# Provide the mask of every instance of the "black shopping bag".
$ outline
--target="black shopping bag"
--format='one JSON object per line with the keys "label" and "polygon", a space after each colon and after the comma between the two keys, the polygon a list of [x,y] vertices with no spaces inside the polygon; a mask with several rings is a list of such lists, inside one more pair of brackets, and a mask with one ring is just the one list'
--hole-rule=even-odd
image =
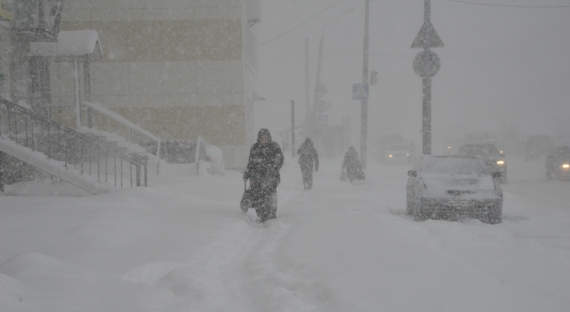
{"label": "black shopping bag", "polygon": [[247,213],[247,211],[251,208],[253,208],[254,198],[253,193],[251,189],[247,189],[247,183],[248,182],[244,181],[244,192],[240,203],[240,207],[242,211],[242,212]]}

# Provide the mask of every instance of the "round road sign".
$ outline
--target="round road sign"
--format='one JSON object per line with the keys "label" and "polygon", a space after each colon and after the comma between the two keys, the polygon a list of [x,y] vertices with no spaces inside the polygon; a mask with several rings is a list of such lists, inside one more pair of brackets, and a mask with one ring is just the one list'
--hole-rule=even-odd
{"label": "round road sign", "polygon": [[430,50],[424,50],[419,52],[414,61],[413,67],[416,74],[423,78],[430,78],[437,74],[440,68],[441,64],[438,55]]}

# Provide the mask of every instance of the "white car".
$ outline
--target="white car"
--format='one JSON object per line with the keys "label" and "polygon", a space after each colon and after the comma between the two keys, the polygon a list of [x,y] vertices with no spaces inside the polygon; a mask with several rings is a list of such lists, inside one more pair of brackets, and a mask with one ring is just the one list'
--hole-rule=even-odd
{"label": "white car", "polygon": [[458,156],[425,156],[418,161],[414,169],[408,172],[407,193],[407,214],[412,215],[417,220],[423,220],[429,218],[435,218],[456,219],[460,217],[473,217],[487,223],[494,224],[502,222],[502,215],[503,193],[497,178],[492,175],[499,175],[490,171],[483,160],[477,158]]}

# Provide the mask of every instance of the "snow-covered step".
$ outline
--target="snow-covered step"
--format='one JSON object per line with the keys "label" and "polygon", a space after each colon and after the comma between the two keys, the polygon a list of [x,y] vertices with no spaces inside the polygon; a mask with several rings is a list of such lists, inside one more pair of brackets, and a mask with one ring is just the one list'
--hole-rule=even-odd
{"label": "snow-covered step", "polygon": [[92,194],[97,194],[125,187],[148,186],[148,158],[144,152],[130,150],[99,136],[80,132],[34,112],[28,107],[17,104],[0,97],[0,150],[48,174],[55,176]]}
{"label": "snow-covered step", "polygon": [[82,174],[70,166],[65,166],[65,163],[57,160],[49,159],[46,155],[21,145],[3,136],[0,136],[0,151],[1,151],[30,165],[45,173],[55,176],[91,194],[99,194],[111,191],[115,188],[111,186],[100,183],[88,176]]}
{"label": "snow-covered step", "polygon": [[79,130],[79,132],[96,137],[99,139],[115,145],[115,146],[128,152],[128,153],[132,153],[145,156],[148,158],[148,162],[149,174],[158,175],[160,164],[160,159],[154,154],[150,153],[141,146],[135,143],[131,142],[125,138],[119,135],[98,129],[93,128],[81,127]]}

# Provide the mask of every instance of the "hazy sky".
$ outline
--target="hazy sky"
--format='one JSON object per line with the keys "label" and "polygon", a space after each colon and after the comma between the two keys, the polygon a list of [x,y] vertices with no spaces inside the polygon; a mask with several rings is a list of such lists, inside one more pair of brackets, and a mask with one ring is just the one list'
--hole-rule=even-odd
{"label": "hazy sky", "polygon": [[[442,69],[433,81],[433,112],[434,144],[443,144],[447,137],[453,137],[468,132],[490,129],[494,131],[518,131],[525,134],[542,133],[570,136],[570,8],[534,9],[470,6],[442,0],[432,0],[433,23],[447,46],[436,50],[442,61]],[[257,103],[256,116],[257,126],[266,126],[275,129],[288,127],[289,99],[295,99],[299,103],[298,116],[300,122],[304,117],[304,39],[311,37],[311,80],[315,80],[316,53],[318,41],[324,30],[325,38],[324,81],[329,91],[328,97],[334,101],[332,117],[350,114],[353,128],[359,130],[360,104],[351,100],[351,84],[361,80],[363,11],[363,0],[263,0],[263,21],[256,30],[260,40],[259,94],[267,98],[267,102]],[[423,19],[423,0],[373,0],[371,6],[371,68],[379,72],[380,81],[371,91],[369,123],[372,138],[381,134],[399,132],[420,142],[421,81],[412,70],[412,61],[418,51],[409,47],[421,26]],[[472,0],[483,2],[529,4],[570,4],[569,0],[491,0]],[[267,44],[263,43],[309,17],[338,2],[338,4],[287,35]],[[354,143],[358,143],[355,132]]]}

